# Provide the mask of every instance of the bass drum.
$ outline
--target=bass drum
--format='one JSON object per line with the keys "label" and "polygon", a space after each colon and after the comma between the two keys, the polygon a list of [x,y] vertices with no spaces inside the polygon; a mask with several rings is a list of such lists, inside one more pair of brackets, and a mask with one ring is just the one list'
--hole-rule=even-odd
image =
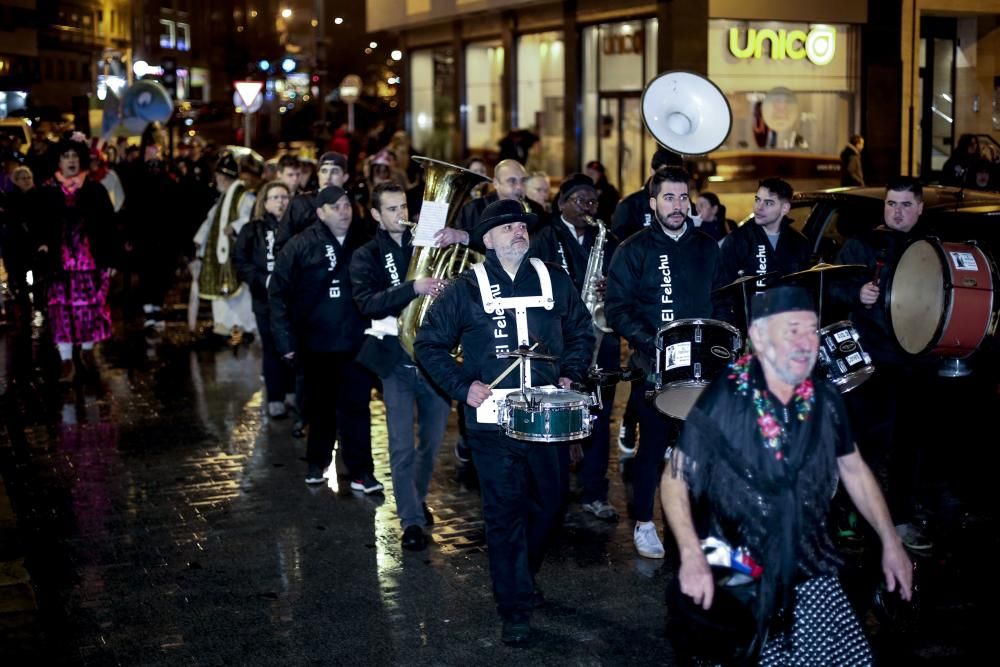
{"label": "bass drum", "polygon": [[979,247],[971,243],[944,242],[931,238],[913,242],[903,253],[887,286],[887,311],[893,335],[903,350],[913,355],[927,354],[953,358],[964,358],[976,351],[989,330],[993,313],[994,276],[991,261]]}
{"label": "bass drum", "polygon": [[662,327],[657,333],[655,343],[657,349],[655,391],[654,403],[659,411],[671,417],[684,420],[702,392],[714,379],[725,371],[732,360],[738,356],[742,345],[742,338],[739,330],[727,323],[710,319],[681,319]]}

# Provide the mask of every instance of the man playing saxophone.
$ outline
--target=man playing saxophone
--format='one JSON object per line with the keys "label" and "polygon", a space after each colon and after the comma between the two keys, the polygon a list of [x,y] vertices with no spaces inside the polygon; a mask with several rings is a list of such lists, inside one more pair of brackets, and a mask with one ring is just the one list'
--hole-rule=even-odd
{"label": "man playing saxophone", "polygon": [[[585,175],[577,173],[570,176],[560,185],[557,202],[561,218],[542,228],[532,237],[530,255],[562,267],[570,277],[586,303],[603,303],[607,272],[617,241],[594,216],[597,209],[597,193],[592,180]],[[614,396],[614,387],[603,388],[603,407],[594,423],[591,436],[582,442],[584,455],[578,474],[578,481],[581,487],[581,503],[584,510],[603,520],[616,521],[619,515],[608,501],[608,485],[607,472],[609,459],[610,419]],[[619,338],[611,332],[598,336],[596,363],[601,368],[618,368],[620,364]],[[595,265],[596,276],[588,275],[591,255],[603,253],[603,259]],[[591,294],[583,294],[589,283],[594,286]],[[568,454],[568,448],[560,448],[561,452]],[[564,469],[568,468],[568,457],[564,462]],[[603,247],[597,244],[603,237]]]}

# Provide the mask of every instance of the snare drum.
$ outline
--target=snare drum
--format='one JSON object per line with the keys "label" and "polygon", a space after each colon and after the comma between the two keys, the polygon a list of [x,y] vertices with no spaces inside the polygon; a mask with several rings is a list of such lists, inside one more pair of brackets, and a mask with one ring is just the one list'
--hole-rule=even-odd
{"label": "snare drum", "polygon": [[818,363],[820,374],[826,377],[842,393],[846,393],[866,381],[875,370],[870,357],[863,349],[859,341],[859,335],[851,322],[845,320],[827,326],[819,330],[819,342]]}
{"label": "snare drum", "polygon": [[509,394],[499,406],[498,423],[507,435],[513,439],[544,443],[557,443],[585,438],[590,435],[592,427],[590,408],[595,403],[591,396],[573,391],[554,388],[532,388]]}
{"label": "snare drum", "polygon": [[982,250],[973,244],[944,242],[931,238],[913,242],[903,253],[890,280],[887,293],[887,310],[892,331],[901,348],[914,356],[927,353],[946,357],[963,358],[972,354],[982,342],[989,328],[993,309],[993,273],[991,263]]}
{"label": "snare drum", "polygon": [[742,336],[736,328],[725,322],[709,319],[685,319],[675,321],[663,327],[657,332],[655,344],[657,349],[655,391],[654,402],[658,410],[669,416],[684,419],[705,387],[725,371],[728,365],[739,353],[742,346]]}

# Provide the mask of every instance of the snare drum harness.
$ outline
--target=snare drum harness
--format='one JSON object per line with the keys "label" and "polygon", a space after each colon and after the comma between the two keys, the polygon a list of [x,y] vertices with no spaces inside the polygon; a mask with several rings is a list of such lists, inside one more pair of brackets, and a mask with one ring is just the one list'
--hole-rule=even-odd
{"label": "snare drum harness", "polygon": [[[538,276],[542,292],[539,296],[499,298],[493,295],[484,263],[476,263],[472,268],[475,274],[485,313],[498,313],[512,308],[515,312],[516,333],[519,346],[530,346],[528,331],[527,308],[541,307],[551,311],[554,305],[552,285],[548,270],[543,261],[536,258],[529,258],[530,262]],[[525,359],[525,378],[527,386],[532,386],[530,359]]]}

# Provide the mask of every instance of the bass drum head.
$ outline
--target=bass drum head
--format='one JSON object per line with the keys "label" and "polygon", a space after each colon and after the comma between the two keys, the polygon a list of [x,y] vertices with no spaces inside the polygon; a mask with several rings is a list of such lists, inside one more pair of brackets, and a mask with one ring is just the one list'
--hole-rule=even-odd
{"label": "bass drum head", "polygon": [[657,409],[665,415],[679,419],[685,419],[700,395],[708,385],[708,382],[678,382],[663,388],[654,398],[654,403]]}
{"label": "bass drum head", "polygon": [[914,243],[905,250],[893,274],[889,299],[889,313],[892,329],[899,344],[907,352],[914,355],[921,354],[930,347],[939,333],[946,305],[945,282],[939,249],[929,241],[923,240]]}

